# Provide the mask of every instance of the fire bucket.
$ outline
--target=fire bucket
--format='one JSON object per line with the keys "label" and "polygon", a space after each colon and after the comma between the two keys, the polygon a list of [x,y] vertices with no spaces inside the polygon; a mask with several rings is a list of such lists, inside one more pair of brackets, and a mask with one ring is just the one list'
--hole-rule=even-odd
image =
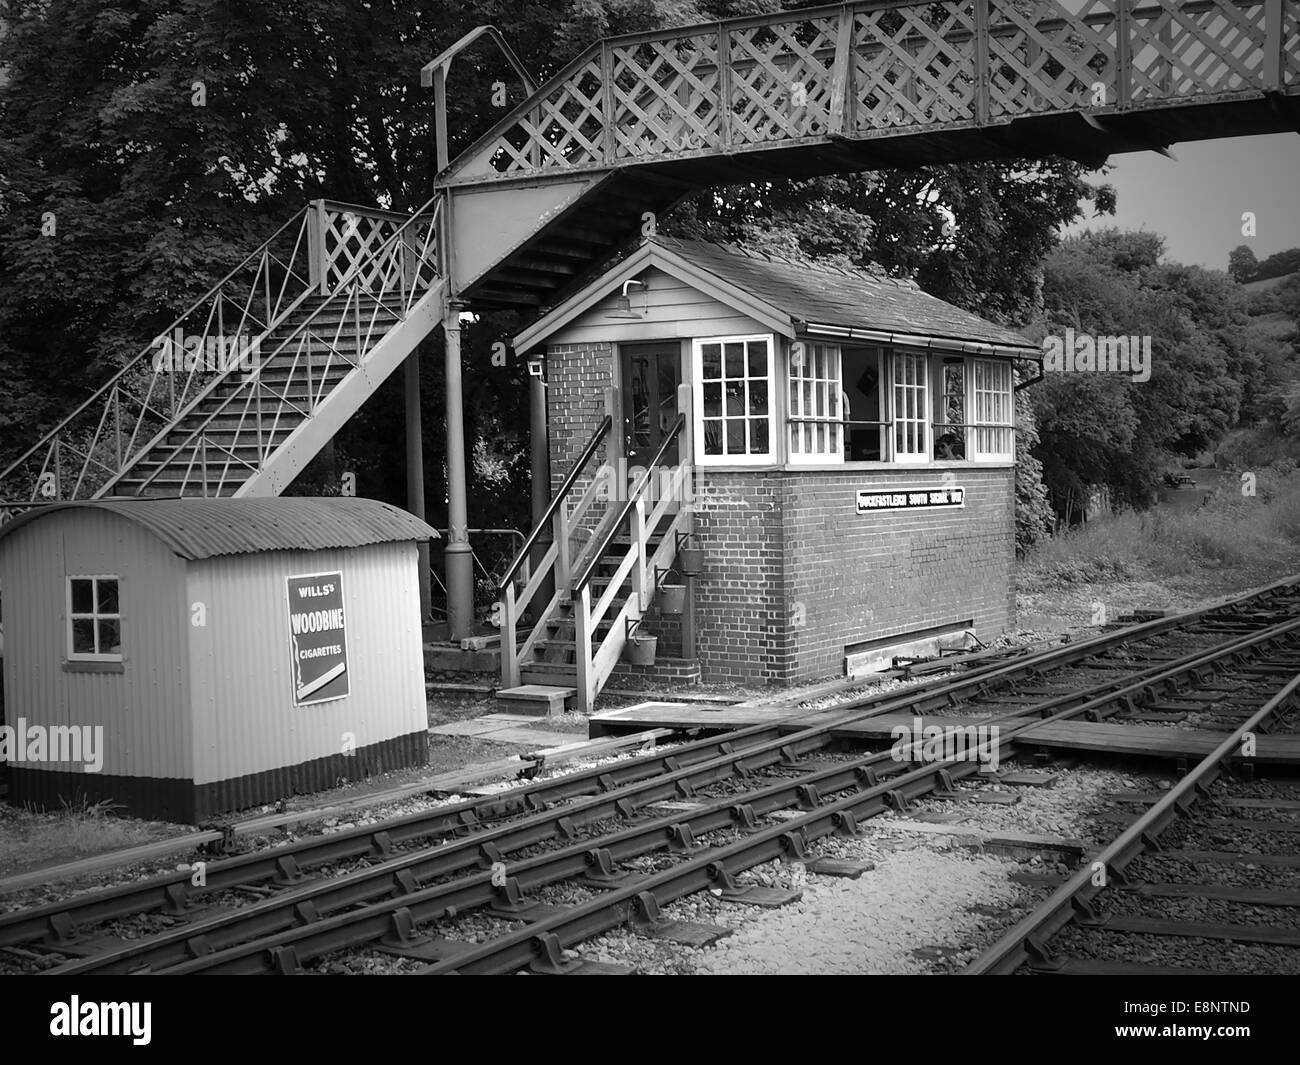
{"label": "fire bucket", "polygon": [[631,665],[651,666],[655,663],[657,644],[657,636],[648,635],[639,636],[628,641],[624,649],[624,657]]}

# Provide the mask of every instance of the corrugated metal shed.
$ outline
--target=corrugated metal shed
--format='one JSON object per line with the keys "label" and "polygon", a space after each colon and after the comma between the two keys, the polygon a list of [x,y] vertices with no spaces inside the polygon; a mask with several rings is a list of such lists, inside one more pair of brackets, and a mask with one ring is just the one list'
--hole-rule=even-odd
{"label": "corrugated metal shed", "polygon": [[281,550],[328,550],[377,544],[440,538],[438,532],[413,515],[380,501],[350,497],[275,497],[267,498],[232,498],[111,499],[78,501],[36,506],[0,529],[0,538],[55,511],[80,508],[106,510],[135,522],[162,540],[176,555],[189,560]]}

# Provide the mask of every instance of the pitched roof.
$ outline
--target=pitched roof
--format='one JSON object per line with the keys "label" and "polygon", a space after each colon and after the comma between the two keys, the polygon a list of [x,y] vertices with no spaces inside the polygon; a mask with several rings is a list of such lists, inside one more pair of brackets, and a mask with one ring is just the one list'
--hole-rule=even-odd
{"label": "pitched roof", "polygon": [[0,528],[0,541],[16,529],[62,510],[104,510],[132,521],[153,534],[179,556],[191,560],[230,555],[282,550],[313,551],[439,538],[438,532],[411,514],[377,500],[347,497],[262,497],[248,498],[101,499],[36,505]]}
{"label": "pitched roof", "polygon": [[926,293],[912,281],[888,277],[858,268],[778,255],[770,251],[720,243],[655,236],[520,332],[514,341],[518,351],[532,348],[584,313],[622,282],[653,265],[791,338],[802,332],[854,337],[876,342],[907,343],[958,350],[973,347],[998,349],[1018,357],[1041,357],[1041,348],[1016,331],[987,320]]}
{"label": "pitched roof", "polygon": [[1040,348],[1015,330],[996,324],[927,293],[912,281],[891,278],[854,267],[842,267],[725,244],[654,237],[653,242],[672,251],[699,267],[786,312],[790,317],[803,322],[858,330],[907,334],[1012,347]]}

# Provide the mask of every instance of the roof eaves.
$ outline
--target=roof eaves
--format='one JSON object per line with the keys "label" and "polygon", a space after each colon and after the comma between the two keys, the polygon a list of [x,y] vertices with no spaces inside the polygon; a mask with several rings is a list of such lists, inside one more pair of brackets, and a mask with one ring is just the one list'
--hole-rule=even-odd
{"label": "roof eaves", "polygon": [[958,337],[948,337],[873,329],[829,323],[803,322],[799,332],[815,335],[893,345],[921,347],[928,349],[958,351],[967,354],[984,354],[1042,360],[1042,349],[1026,341],[1024,345],[1005,344]]}

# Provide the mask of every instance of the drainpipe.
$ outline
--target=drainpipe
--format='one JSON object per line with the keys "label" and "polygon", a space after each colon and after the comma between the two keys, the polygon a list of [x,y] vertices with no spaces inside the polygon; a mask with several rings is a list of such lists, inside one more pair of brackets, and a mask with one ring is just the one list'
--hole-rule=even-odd
{"label": "drainpipe", "polygon": [[[531,524],[534,529],[540,525],[550,501],[550,491],[546,386],[544,378],[544,363],[538,355],[529,360]],[[531,572],[535,572],[553,540],[549,523],[539,537],[529,564]],[[553,580],[548,576],[534,598],[540,604],[548,603],[554,594]],[[539,372],[533,373],[534,364]]]}
{"label": "drainpipe", "polygon": [[448,303],[444,321],[445,347],[445,387],[447,450],[448,535],[445,550],[445,562],[450,640],[456,642],[473,635],[475,626],[472,548],[468,541],[468,534],[463,412],[460,314],[464,308],[461,302],[453,300]]}

